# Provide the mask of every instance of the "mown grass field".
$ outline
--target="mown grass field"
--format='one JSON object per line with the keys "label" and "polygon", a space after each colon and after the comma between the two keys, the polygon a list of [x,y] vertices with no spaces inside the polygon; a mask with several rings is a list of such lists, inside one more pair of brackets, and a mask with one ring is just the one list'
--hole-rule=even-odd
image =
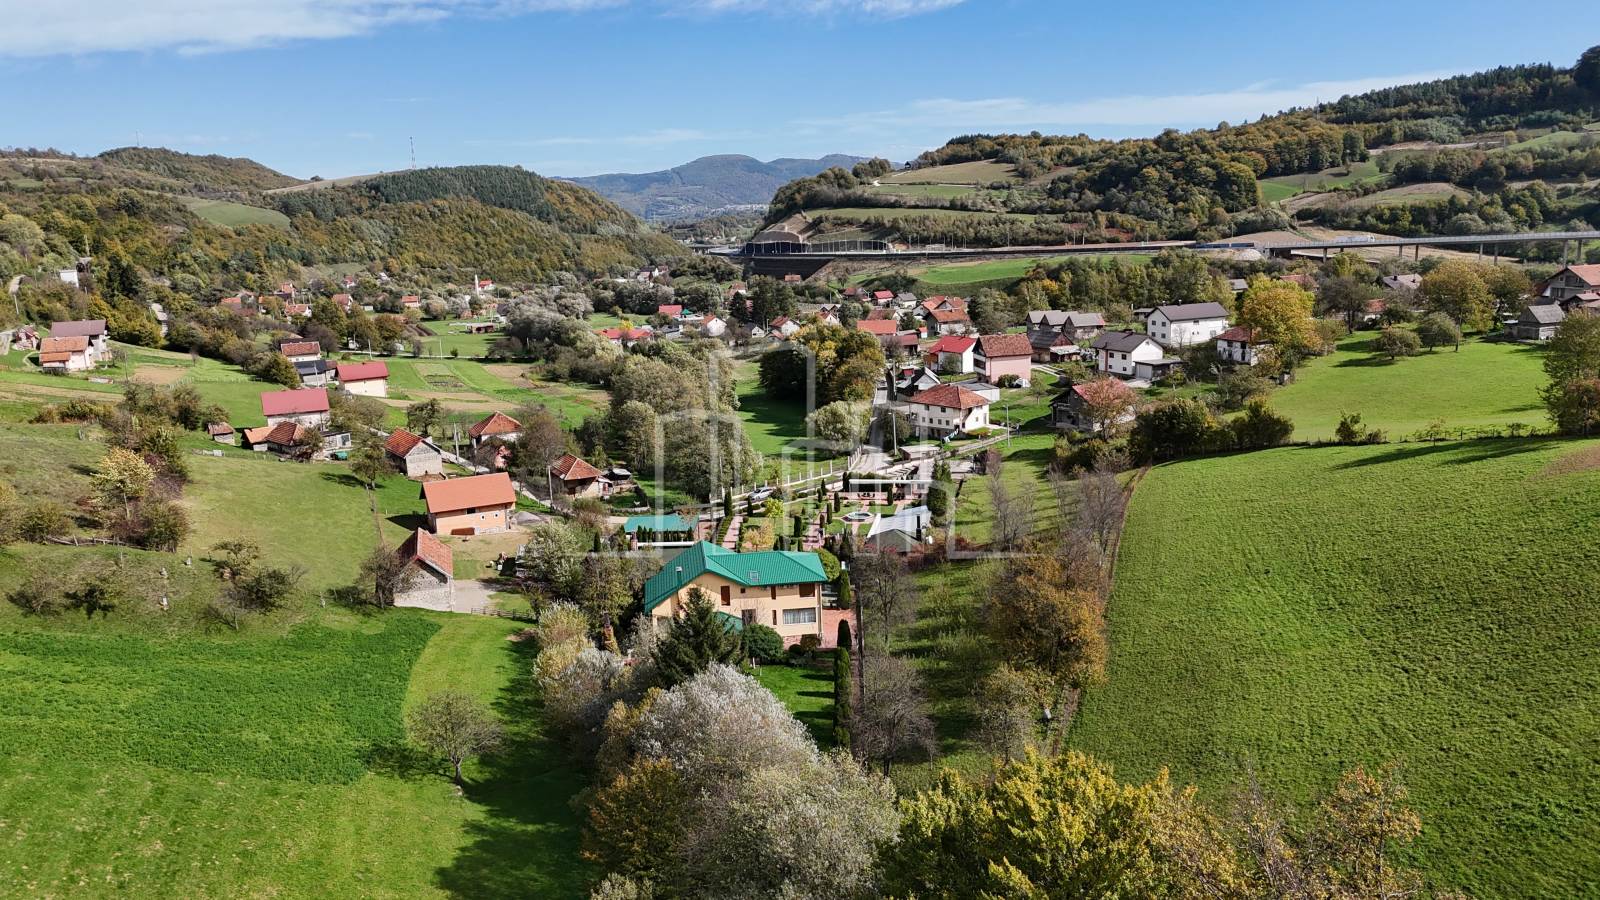
{"label": "mown grass field", "polygon": [[1378,183],[1389,177],[1378,169],[1376,162],[1369,160],[1344,166],[1327,169],[1318,173],[1278,176],[1259,180],[1264,196],[1271,203],[1302,193],[1334,190],[1361,184]]}
{"label": "mown grass field", "polygon": [[247,225],[264,225],[286,230],[291,226],[288,217],[279,211],[230,201],[215,200],[192,197],[178,197],[180,201],[200,218],[228,227],[239,227]]}
{"label": "mown grass field", "polygon": [[[567,802],[580,783],[538,731],[538,712],[528,706],[524,662],[505,622],[401,610],[374,620],[302,625],[284,636],[271,632],[158,639],[121,632],[118,612],[106,621],[19,622],[9,606],[0,613],[0,681],[8,697],[0,746],[0,819],[7,823],[7,840],[0,843],[0,892],[11,896],[228,897],[240,896],[579,897],[589,874],[577,855],[575,820]],[[492,701],[507,719],[511,739],[502,755],[472,765],[464,794],[451,787],[441,766],[414,753],[402,742],[404,706],[445,684]]]}
{"label": "mown grass field", "polygon": [[831,667],[819,668],[779,665],[767,665],[761,667],[756,674],[758,681],[775,695],[809,730],[820,747],[833,747],[833,680]]}
{"label": "mown grass field", "polygon": [[936,184],[977,185],[1012,180],[1017,177],[1015,169],[1009,164],[986,160],[930,167],[892,173],[883,177],[880,181],[895,184]]}
{"label": "mown grass field", "polygon": [[1391,362],[1372,356],[1371,345],[1375,332],[1361,331],[1342,339],[1335,354],[1313,360],[1296,373],[1296,382],[1272,393],[1271,404],[1294,421],[1296,440],[1330,440],[1343,412],[1360,413],[1366,425],[1387,431],[1392,439],[1417,432],[1440,418],[1450,427],[1502,427],[1517,422],[1542,428],[1549,425],[1538,392],[1546,380],[1542,370],[1542,349],[1509,342],[1469,340],[1457,352],[1446,348]]}
{"label": "mown grass field", "polygon": [[1594,508],[1600,501],[1600,442],[1529,439],[1428,445],[1293,448],[1156,467],[1139,486],[1130,510],[1109,611],[1112,646],[1108,684],[1088,695],[1073,729],[1072,744],[1116,764],[1124,778],[1143,778],[1168,765],[1177,783],[1192,782],[1219,798],[1247,760],[1254,763],[1268,787],[1300,803],[1349,768],[1398,760],[1424,825],[1414,861],[1443,885],[1483,897],[1587,896],[1600,881],[1600,858],[1589,851],[1600,838],[1600,716],[1593,700],[1600,681],[1600,584],[1592,574]]}

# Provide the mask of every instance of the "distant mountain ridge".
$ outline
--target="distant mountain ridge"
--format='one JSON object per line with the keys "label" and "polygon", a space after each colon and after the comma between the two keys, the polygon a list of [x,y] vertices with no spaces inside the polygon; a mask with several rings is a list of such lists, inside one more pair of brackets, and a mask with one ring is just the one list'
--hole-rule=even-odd
{"label": "distant mountain ridge", "polygon": [[745,155],[728,154],[703,157],[667,170],[636,174],[622,173],[563,179],[588,188],[647,220],[699,218],[740,207],[765,206],[781,186],[797,179],[811,177],[831,167],[849,168],[864,158],[834,153],[818,159],[780,158],[764,162]]}

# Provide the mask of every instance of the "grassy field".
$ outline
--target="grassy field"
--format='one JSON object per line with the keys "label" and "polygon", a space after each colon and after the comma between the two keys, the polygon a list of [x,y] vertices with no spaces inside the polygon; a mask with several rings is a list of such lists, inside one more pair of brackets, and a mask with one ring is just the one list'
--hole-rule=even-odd
{"label": "grassy field", "polygon": [[[1034,531],[1054,530],[1061,526],[1060,515],[1046,475],[1051,457],[1054,440],[1054,434],[1024,434],[1012,439],[1010,448],[1001,443],[1000,448],[1005,458],[1003,477],[1007,485],[1032,500],[1032,523]],[[954,526],[956,536],[982,545],[989,540],[994,520],[994,510],[989,491],[990,476],[973,476],[962,482],[955,509]]]}
{"label": "grassy field", "polygon": [[[1112,650],[1108,685],[1087,696],[1071,742],[1117,765],[1123,777],[1143,778],[1168,765],[1177,782],[1194,782],[1216,797],[1250,759],[1270,787],[1301,803],[1350,767],[1398,760],[1425,825],[1414,860],[1441,884],[1480,896],[1580,896],[1600,882],[1600,858],[1587,851],[1600,839],[1600,721],[1593,698],[1600,683],[1600,660],[1591,652],[1600,636],[1600,584],[1592,577],[1593,511],[1600,499],[1600,443],[1525,440],[1401,446],[1295,448],[1169,465],[1153,470],[1138,489],[1130,511],[1110,611]],[[1539,535],[1562,535],[1561,552],[1523,550]]]}
{"label": "grassy field", "polygon": [[239,227],[247,225],[264,225],[287,230],[290,224],[288,217],[279,211],[229,201],[205,199],[194,197],[179,197],[180,201],[200,218],[228,227]]}
{"label": "grassy field", "polygon": [[[0,740],[0,813],[9,837],[0,847],[0,891],[10,896],[229,897],[238,896],[579,897],[589,874],[577,856],[575,820],[567,801],[581,785],[538,731],[538,710],[528,709],[525,664],[503,621],[401,611],[353,624],[303,625],[292,632],[157,639],[120,632],[120,621],[18,622],[8,606],[0,642],[0,680],[8,698]],[[465,792],[452,788],[440,767],[403,744],[402,714],[405,705],[446,684],[493,701],[507,721],[511,737],[501,755],[470,766]]]}
{"label": "grassy field", "polygon": [[1343,412],[1361,413],[1365,424],[1385,430],[1392,439],[1414,433],[1439,418],[1452,427],[1503,426],[1518,422],[1542,428],[1548,424],[1538,392],[1544,383],[1541,349],[1521,344],[1473,340],[1463,344],[1459,352],[1444,349],[1391,363],[1374,357],[1369,350],[1375,332],[1357,332],[1342,340],[1335,354],[1311,361],[1297,373],[1296,382],[1273,393],[1271,404],[1294,421],[1296,440],[1330,440]]}
{"label": "grassy field", "polygon": [[909,217],[956,218],[1004,218],[1022,222],[1031,222],[1037,218],[1035,214],[1012,213],[995,213],[937,208],[899,207],[871,208],[867,207],[842,207],[806,211],[811,219],[839,219],[857,222],[890,222]]}
{"label": "grassy field", "polygon": [[819,745],[825,748],[833,747],[833,680],[831,667],[818,669],[780,665],[768,665],[760,668],[756,676],[763,686],[774,693],[800,721],[806,725]]}
{"label": "grassy field", "polygon": [[950,199],[969,196],[982,191],[975,186],[951,184],[917,184],[884,182],[866,189],[873,193],[904,197],[935,199]]}
{"label": "grassy field", "polygon": [[1327,191],[1363,184],[1377,184],[1388,177],[1378,169],[1377,163],[1370,160],[1324,170],[1318,173],[1278,176],[1260,180],[1265,199],[1275,202],[1301,193]]}
{"label": "grassy field", "polygon": [[935,184],[976,185],[1013,180],[1017,177],[1015,169],[1009,164],[985,160],[930,167],[892,173],[883,177],[880,182],[896,184]]}

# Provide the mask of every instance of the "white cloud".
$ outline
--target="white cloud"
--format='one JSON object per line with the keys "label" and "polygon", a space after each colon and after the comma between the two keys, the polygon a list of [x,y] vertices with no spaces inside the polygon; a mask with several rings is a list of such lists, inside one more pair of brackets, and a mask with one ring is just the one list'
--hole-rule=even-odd
{"label": "white cloud", "polygon": [[581,12],[632,5],[662,13],[710,14],[768,12],[773,14],[838,15],[852,14],[881,19],[909,16],[957,5],[964,0],[657,0],[131,0],[0,0],[0,57],[36,57],[116,51],[176,50],[187,53],[215,52],[305,40],[335,39],[367,34],[386,27],[437,21],[454,17],[503,17],[545,12]]}
{"label": "white cloud", "polygon": [[1056,101],[1044,101],[1017,97],[976,99],[933,98],[914,101],[901,108],[853,114],[833,119],[807,120],[802,124],[842,129],[857,133],[875,133],[890,128],[937,127],[953,135],[961,132],[1001,129],[1079,130],[1099,126],[1137,126],[1152,127],[1212,125],[1224,120],[1236,122],[1384,87],[1433,80],[1449,73],[1433,72],[1280,86],[1263,83],[1232,90],[1188,94],[1127,96]]}

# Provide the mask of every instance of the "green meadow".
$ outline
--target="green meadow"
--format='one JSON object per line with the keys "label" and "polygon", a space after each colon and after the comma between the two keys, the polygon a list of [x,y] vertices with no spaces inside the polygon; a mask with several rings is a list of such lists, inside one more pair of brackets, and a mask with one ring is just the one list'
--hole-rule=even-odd
{"label": "green meadow", "polygon": [[1348,769],[1397,761],[1425,826],[1412,859],[1441,886],[1496,897],[1581,896],[1600,883],[1600,859],[1589,850],[1600,838],[1600,716],[1592,699],[1600,685],[1600,584],[1592,576],[1594,510],[1600,502],[1600,443],[1529,438],[1455,443],[1283,449],[1158,466],[1138,486],[1129,513],[1109,609],[1111,651],[1108,683],[1085,697],[1070,743],[1114,763],[1125,778],[1145,778],[1168,766],[1176,783],[1197,783],[1208,796],[1221,800],[1248,763],[1274,792],[1301,804]]}

